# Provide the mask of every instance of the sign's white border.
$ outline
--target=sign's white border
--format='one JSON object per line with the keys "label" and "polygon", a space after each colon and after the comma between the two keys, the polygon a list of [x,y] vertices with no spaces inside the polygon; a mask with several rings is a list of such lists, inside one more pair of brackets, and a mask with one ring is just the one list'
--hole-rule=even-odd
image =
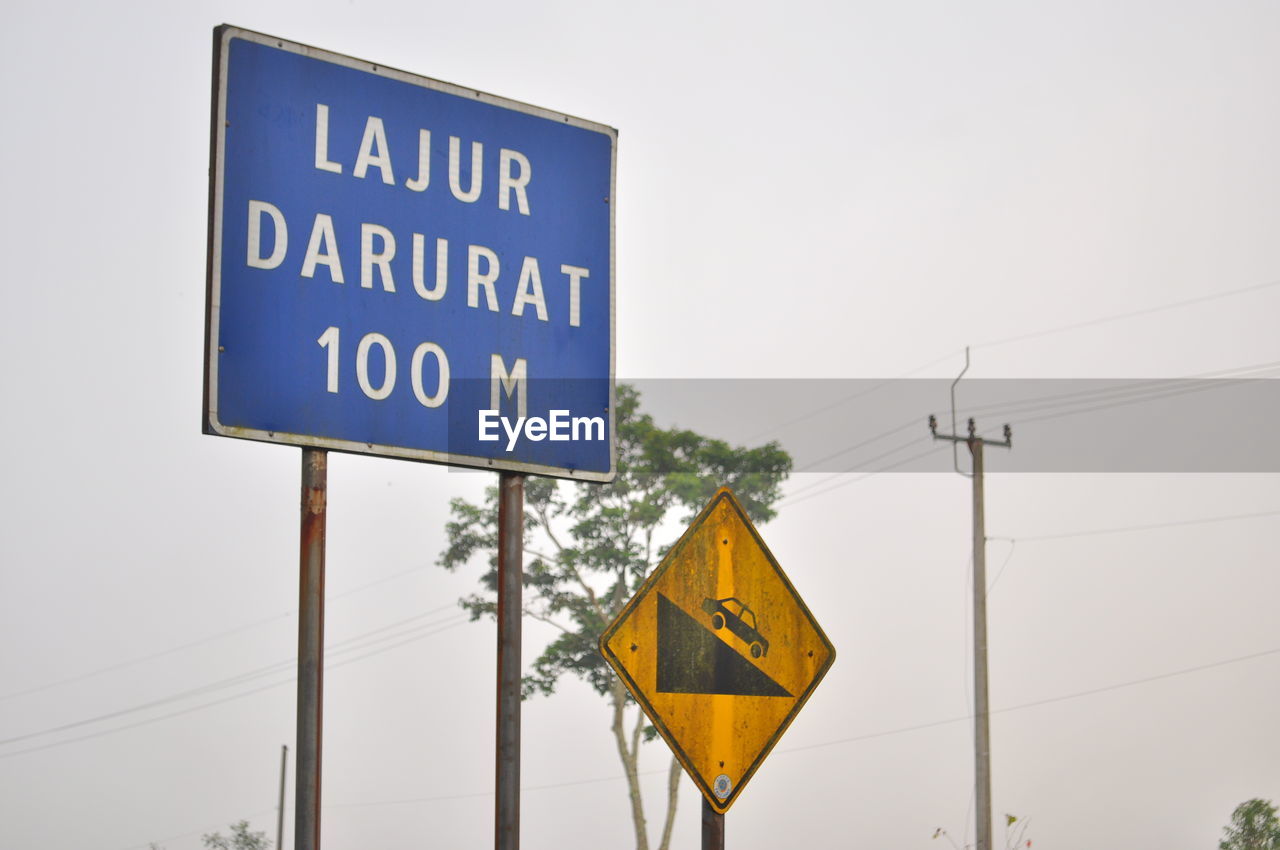
{"label": "sign's white border", "polygon": [[[210,210],[206,295],[204,433],[275,443],[483,469],[508,471],[601,482],[612,481],[616,474],[615,393],[616,342],[616,213],[616,162],[617,130],[611,127],[509,99],[229,25],[222,25],[214,29],[213,97],[211,135]],[[229,426],[218,422],[217,398],[223,194],[228,44],[235,37],[369,73],[606,134],[611,140],[610,203],[609,207],[610,299],[609,409],[610,469],[606,472],[589,471],[403,447]]]}

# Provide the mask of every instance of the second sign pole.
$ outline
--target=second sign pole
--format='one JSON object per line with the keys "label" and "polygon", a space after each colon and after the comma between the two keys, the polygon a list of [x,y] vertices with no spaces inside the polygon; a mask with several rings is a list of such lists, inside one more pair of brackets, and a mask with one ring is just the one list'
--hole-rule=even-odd
{"label": "second sign pole", "polygon": [[522,616],[522,575],[524,475],[502,471],[500,475],[498,504],[497,667],[496,779],[495,850],[519,850],[520,778],[521,638]]}

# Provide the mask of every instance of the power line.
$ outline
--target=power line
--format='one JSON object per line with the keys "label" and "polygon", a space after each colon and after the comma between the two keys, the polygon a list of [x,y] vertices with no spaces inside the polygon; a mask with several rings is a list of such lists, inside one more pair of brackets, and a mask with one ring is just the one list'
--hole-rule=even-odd
{"label": "power line", "polygon": [[251,690],[221,698],[217,700],[139,721],[129,724],[58,741],[1,754],[0,760],[36,752],[124,731],[201,710],[262,692],[292,682],[293,678],[258,687]]}
{"label": "power line", "polygon": [[[293,658],[277,662],[191,689],[127,708],[45,729],[0,740],[1,746],[122,716],[246,682],[287,669],[295,663]],[[353,646],[349,645],[436,612],[438,608],[331,644],[326,649],[336,654],[367,648],[371,643]],[[403,636],[414,631],[432,628],[468,616],[464,611],[438,622],[422,624],[404,632],[375,640],[373,644]]]}
{"label": "power line", "polygon": [[[141,656],[23,690],[0,695],[0,702],[40,692],[132,666],[199,646],[291,617],[296,614],[296,608],[199,639]],[[340,599],[426,568],[419,566],[351,588],[328,598],[333,600]]]}
{"label": "power line", "polygon": [[[869,471],[855,478],[837,483],[825,489],[796,498],[788,498],[779,503],[778,508],[787,507],[861,481],[876,475],[886,472],[936,453],[943,449],[939,446],[932,446],[927,450],[876,470]],[[834,476],[840,476],[848,473],[835,473]],[[904,446],[896,450],[901,450]]]}
{"label": "power line", "polygon": [[1041,337],[1080,329],[1100,324],[1132,318],[1257,291],[1280,285],[1280,280],[1219,292],[1147,308],[1113,314],[1096,318],[989,341],[972,346],[974,348],[990,348]]}
{"label": "power line", "polygon": [[[808,464],[804,467],[796,471],[803,472],[811,468],[818,463],[865,446],[918,424],[918,420],[914,418],[912,422],[906,423]],[[846,474],[849,470],[845,472],[832,472],[820,480],[803,485],[791,491],[778,507],[782,507],[792,502],[800,494],[815,487],[821,486]],[[886,457],[912,445],[916,445],[920,441],[913,439],[870,459],[862,461],[861,465]]]}
{"label": "power line", "polygon": [[[1241,379],[1237,378],[1209,381],[1201,380],[1185,382],[1180,385],[1165,381],[1161,387],[1146,389],[1138,389],[1119,395],[1111,400],[1090,405],[1087,401],[1085,406],[1067,406],[1059,411],[1036,416],[1019,418],[1022,424],[1051,420],[1146,402],[1185,395],[1192,393],[1230,388],[1256,379]],[[1029,408],[1029,410],[1051,410],[1065,406],[1058,403]],[[1016,411],[1018,405],[1014,405],[1012,409]]]}
{"label": "power line", "polygon": [[1122,533],[1151,530],[1175,527],[1280,516],[1280,510],[1187,519],[1167,522],[1077,531],[1043,535],[1018,537],[987,537],[992,540],[1014,543],[1065,539],[1079,537]]}
{"label": "power line", "polygon": [[[991,710],[991,714],[1002,714],[1114,691],[1253,660],[1280,654],[1280,647],[1259,652],[1104,686]],[[902,727],[789,748],[778,752],[796,752],[868,740],[927,729],[970,720],[970,716],[956,716],[949,718]]]}
{"label": "power line", "polygon": [[[990,594],[1008,566],[1013,556],[1017,541],[1013,540],[1009,540],[1010,548],[1003,563],[997,572],[995,577],[988,586],[987,593]],[[987,537],[986,539],[989,541],[996,538]]]}
{"label": "power line", "polygon": [[[820,464],[888,437],[919,425],[919,418],[915,417],[911,420],[903,423],[879,434],[810,462],[798,471],[805,471]],[[914,440],[886,453],[890,454],[904,447],[916,444],[919,440]],[[868,463],[886,456],[883,454],[863,462]]]}
{"label": "power line", "polygon": [[[290,669],[296,661],[292,658],[280,661],[191,689],[173,694],[131,707],[41,730],[0,740],[0,746],[115,718],[241,684]],[[460,619],[467,617],[464,612],[437,622],[423,624],[405,631],[371,641],[364,641],[369,636],[402,624],[416,618],[411,618],[340,641],[327,647],[331,656],[357,651],[373,645],[437,627],[445,626],[427,634],[434,634],[461,624]]]}
{"label": "power line", "polygon": [[880,381],[870,387],[842,398],[794,418],[770,427],[748,438],[748,443],[779,430],[810,419],[855,400],[875,392],[893,382],[907,378],[935,365],[947,361],[961,352],[956,350],[902,373],[896,377]]}
{"label": "power line", "polygon": [[[0,760],[87,740],[135,728],[208,708],[255,694],[296,681],[296,675],[284,679],[208,702],[120,726],[54,742],[0,754]],[[465,624],[465,622],[455,622],[432,631],[428,631],[355,657],[333,664],[325,663],[326,671],[333,670],[421,639],[441,633]],[[153,704],[134,707],[97,718],[69,724],[65,728],[79,726],[151,707],[191,695],[185,694],[157,701]],[[11,742],[51,733],[58,730],[49,729],[11,739]],[[242,684],[249,679],[259,677],[264,674],[254,673],[234,677],[237,681],[230,684]],[[215,686],[206,686],[190,693],[196,693],[216,688]],[[354,647],[342,651],[351,651],[365,647]],[[393,639],[402,635],[393,635],[383,640]],[[218,684],[218,688],[231,686],[227,684]]]}
{"label": "power line", "polygon": [[[965,415],[986,417],[1030,413],[1065,408],[1065,412],[1028,419],[1019,415],[1021,422],[1035,421],[1103,409],[1194,392],[1233,386],[1253,380],[1262,380],[1261,376],[1271,374],[1280,364],[1280,360],[1184,376],[1171,379],[1150,379],[1091,389],[1047,395],[1018,401],[961,409]],[[1107,402],[1095,406],[1093,402]]]}
{"label": "power line", "polygon": [[290,611],[278,614],[225,631],[149,654],[141,656],[23,690],[0,695],[0,701],[7,700],[40,692],[132,666],[219,640],[226,637],[256,628],[290,617],[294,612]]}

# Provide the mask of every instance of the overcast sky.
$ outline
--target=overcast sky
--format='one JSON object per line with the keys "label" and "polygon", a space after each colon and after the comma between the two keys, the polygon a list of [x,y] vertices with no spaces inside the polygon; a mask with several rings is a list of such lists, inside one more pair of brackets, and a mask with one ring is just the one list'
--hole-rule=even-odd
{"label": "overcast sky", "polygon": [[[294,745],[299,450],[201,435],[211,29],[224,21],[617,127],[617,370],[619,378],[953,378],[973,345],[970,378],[1131,378],[1276,373],[1280,303],[1280,8],[1264,2],[990,3],[472,3],[339,2],[50,4],[15,0],[1,30],[0,238],[9,295],[0,316],[0,433],[7,450],[0,496],[0,845],[48,850],[196,849],[203,834],[244,818],[274,837],[280,745]],[[1000,474],[1000,450],[989,451],[988,508],[994,812],[1028,818],[1035,848],[1214,848],[1235,805],[1254,796],[1280,801],[1279,480],[1271,473]],[[794,475],[778,518],[760,531],[839,651],[830,674],[727,817],[728,847],[944,847],[934,829],[973,841],[968,481],[950,473]],[[482,848],[492,841],[493,624],[465,622],[454,601],[474,587],[480,564],[452,576],[436,566],[451,497],[477,498],[492,476],[387,460],[333,454],[330,467],[324,840],[325,848]],[[576,681],[524,706],[523,844],[531,850],[630,847],[628,806],[603,702]],[[675,846],[697,846],[699,798],[685,781]],[[667,757],[659,741],[643,756],[654,821]],[[841,409],[854,425],[829,451],[860,444],[858,404]],[[770,423],[736,423],[734,439],[771,439]],[[527,624],[528,659],[551,634]],[[1038,437],[1010,413],[1019,441]],[[285,844],[292,846],[292,767]],[[1079,440],[1109,438],[1082,425]]]}

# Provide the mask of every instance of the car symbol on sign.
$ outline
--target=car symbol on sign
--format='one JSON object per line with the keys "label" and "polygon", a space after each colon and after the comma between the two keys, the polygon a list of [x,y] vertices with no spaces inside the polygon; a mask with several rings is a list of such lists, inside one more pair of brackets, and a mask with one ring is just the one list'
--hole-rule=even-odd
{"label": "car symbol on sign", "polygon": [[717,600],[706,597],[700,607],[711,616],[712,629],[719,630],[727,626],[729,631],[748,644],[751,657],[758,658],[767,655],[769,644],[767,640],[757,629],[757,622],[754,612],[734,596]]}

